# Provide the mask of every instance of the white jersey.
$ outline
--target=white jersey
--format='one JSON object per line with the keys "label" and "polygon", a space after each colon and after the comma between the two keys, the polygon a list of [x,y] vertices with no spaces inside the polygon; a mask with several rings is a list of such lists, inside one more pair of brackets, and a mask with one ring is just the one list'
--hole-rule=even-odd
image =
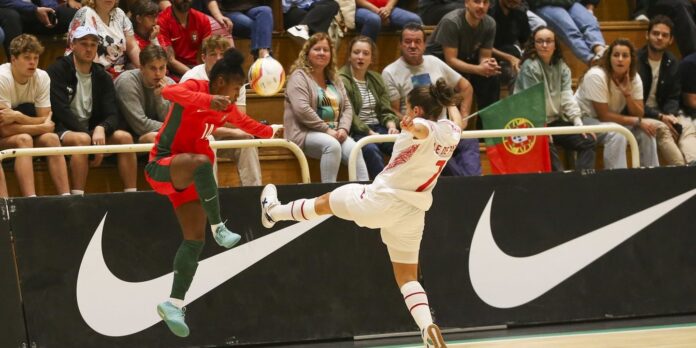
{"label": "white jersey", "polygon": [[393,153],[390,162],[385,168],[375,179],[372,185],[379,191],[390,192],[400,199],[423,210],[428,210],[432,203],[432,191],[442,170],[458,145],[461,135],[461,128],[451,121],[444,119],[435,122],[420,118],[415,118],[413,123],[425,125],[429,130],[428,136],[423,139],[414,139],[411,133],[403,131],[398,137],[394,145]]}

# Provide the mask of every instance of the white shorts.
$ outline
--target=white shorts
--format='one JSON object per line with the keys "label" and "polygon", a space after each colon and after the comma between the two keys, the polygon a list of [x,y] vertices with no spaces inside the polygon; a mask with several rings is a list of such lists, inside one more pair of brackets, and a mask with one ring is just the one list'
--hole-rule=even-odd
{"label": "white shorts", "polygon": [[371,185],[353,184],[347,184],[331,192],[329,202],[334,215],[340,218],[353,221],[361,227],[380,228],[382,241],[387,247],[392,262],[410,264],[417,264],[424,223],[425,212],[397,198],[389,193],[376,191]]}

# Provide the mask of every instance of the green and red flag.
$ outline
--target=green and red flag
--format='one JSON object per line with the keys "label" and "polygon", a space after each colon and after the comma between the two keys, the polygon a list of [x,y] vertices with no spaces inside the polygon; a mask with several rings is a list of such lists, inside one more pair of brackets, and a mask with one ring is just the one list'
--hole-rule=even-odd
{"label": "green and red flag", "polygon": [[[549,172],[551,167],[548,140],[548,136],[514,136],[499,138],[486,138],[487,155],[494,174]],[[479,112],[484,129],[500,129],[545,127],[546,119],[544,85],[539,83],[519,93],[512,95],[489,106]]]}

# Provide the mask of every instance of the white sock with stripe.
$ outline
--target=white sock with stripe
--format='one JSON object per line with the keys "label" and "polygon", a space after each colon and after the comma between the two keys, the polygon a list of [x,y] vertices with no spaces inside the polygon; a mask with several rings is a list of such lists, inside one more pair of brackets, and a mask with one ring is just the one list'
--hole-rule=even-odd
{"label": "white sock with stripe", "polygon": [[428,327],[433,322],[426,293],[420,283],[416,281],[412,281],[405,284],[401,287],[401,293],[403,294],[406,305],[419,328],[422,330]]}
{"label": "white sock with stripe", "polygon": [[315,198],[311,199],[301,199],[289,202],[290,203],[274,206],[268,212],[274,221],[288,220],[297,221],[304,221],[313,219],[319,216],[315,210]]}

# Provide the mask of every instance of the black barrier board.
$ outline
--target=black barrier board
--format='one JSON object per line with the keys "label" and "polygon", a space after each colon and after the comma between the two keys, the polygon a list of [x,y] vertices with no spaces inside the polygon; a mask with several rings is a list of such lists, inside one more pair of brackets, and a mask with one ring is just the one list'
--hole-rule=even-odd
{"label": "black barrier board", "polygon": [[[376,333],[407,331],[415,329],[394,282],[386,250],[375,231],[359,229],[352,223],[333,218],[323,223],[217,287],[187,306],[187,322],[191,328],[191,335],[185,339],[174,337],[161,322],[126,336],[111,337],[100,334],[88,325],[78,306],[77,281],[83,256],[89,242],[105,215],[102,246],[103,258],[109,272],[122,280],[135,283],[145,282],[171,272],[172,260],[181,239],[172,209],[166,198],[148,192],[87,196],[80,198],[66,197],[40,198],[27,205],[18,204],[12,219],[18,230],[17,243],[30,339],[40,347],[142,347],[213,346],[231,344],[280,342],[353,337],[355,332]],[[221,190],[221,204],[231,230],[240,232],[247,244],[269,233],[260,226],[259,188]],[[112,288],[90,294],[87,301],[109,313],[112,306],[130,306],[124,291],[113,290],[125,286],[117,282]],[[279,188],[284,199],[321,194],[333,187],[325,185],[299,185]],[[224,252],[209,236],[201,260]],[[140,320],[134,312],[131,316],[124,314],[123,319],[131,324]],[[162,301],[169,297],[168,283],[160,296]],[[292,224],[284,223],[273,229],[280,230]],[[36,220],[35,211],[43,211],[41,219]],[[147,312],[156,313],[154,305]]]}
{"label": "black barrier board", "polygon": [[[541,175],[493,176],[461,180],[444,178],[435,190],[436,206],[426,218],[427,234],[422,245],[421,261],[431,302],[436,309],[441,325],[459,327],[499,324],[527,324],[659,315],[696,312],[696,254],[693,247],[696,243],[695,224],[696,200],[693,196],[696,185],[696,168],[659,168],[647,170],[620,170],[584,175],[578,173]],[[484,251],[489,253],[497,249],[513,258],[496,258],[501,262],[478,265],[470,274],[470,256],[482,250],[472,250],[472,238],[489,200],[491,199],[490,232],[497,246]],[[635,214],[650,224],[643,228],[635,221],[609,230],[598,230]],[[588,247],[574,239],[592,233],[599,239]],[[606,239],[624,233],[635,234],[612,247]],[[562,253],[543,258],[537,256],[563,244],[567,244]],[[479,294],[472,286],[475,271],[480,283],[490,282],[496,286],[482,286]],[[663,215],[643,211],[666,201]],[[559,275],[586,259],[589,264],[574,273]],[[559,277],[559,284],[544,292],[541,288],[554,277]],[[539,296],[514,302],[525,291]],[[605,254],[589,256],[592,250],[607,249]],[[443,268],[448,270],[446,277],[439,276]],[[685,201],[675,201],[680,194]]]}
{"label": "black barrier board", "polygon": [[[347,338],[358,335],[416,331],[395,284],[386,251],[377,232],[360,227],[333,217],[315,226],[279,223],[270,234],[260,226],[258,196],[261,188],[221,189],[221,203],[228,226],[243,235],[243,244],[225,253],[209,236],[195,280],[205,278],[210,285],[188,308],[187,321],[193,333],[186,339],[175,338],[160,321],[147,322],[154,314],[154,305],[147,300],[153,291],[156,301],[167,299],[169,288],[166,278],[181,236],[168,200],[151,192],[41,198],[18,201],[11,215],[30,340],[40,347],[157,347],[209,346]],[[531,324],[696,312],[696,252],[692,213],[696,208],[696,168],[661,168],[580,174],[517,175],[464,178],[441,178],[434,192],[435,202],[427,215],[421,257],[424,285],[438,322],[445,327],[470,327],[505,324]],[[279,186],[281,201],[316,196],[337,187],[330,184]],[[297,238],[286,240],[252,266],[244,264],[272,239],[282,240],[302,229]],[[219,276],[235,266],[242,271],[234,276]],[[101,242],[89,243],[101,233]],[[83,258],[90,260],[81,268]]]}
{"label": "black barrier board", "polygon": [[12,201],[0,199],[0,305],[2,320],[2,325],[0,325],[0,347],[21,347],[27,340],[22,311],[14,260],[12,252],[10,225],[8,219],[9,216],[8,211],[12,205]]}

